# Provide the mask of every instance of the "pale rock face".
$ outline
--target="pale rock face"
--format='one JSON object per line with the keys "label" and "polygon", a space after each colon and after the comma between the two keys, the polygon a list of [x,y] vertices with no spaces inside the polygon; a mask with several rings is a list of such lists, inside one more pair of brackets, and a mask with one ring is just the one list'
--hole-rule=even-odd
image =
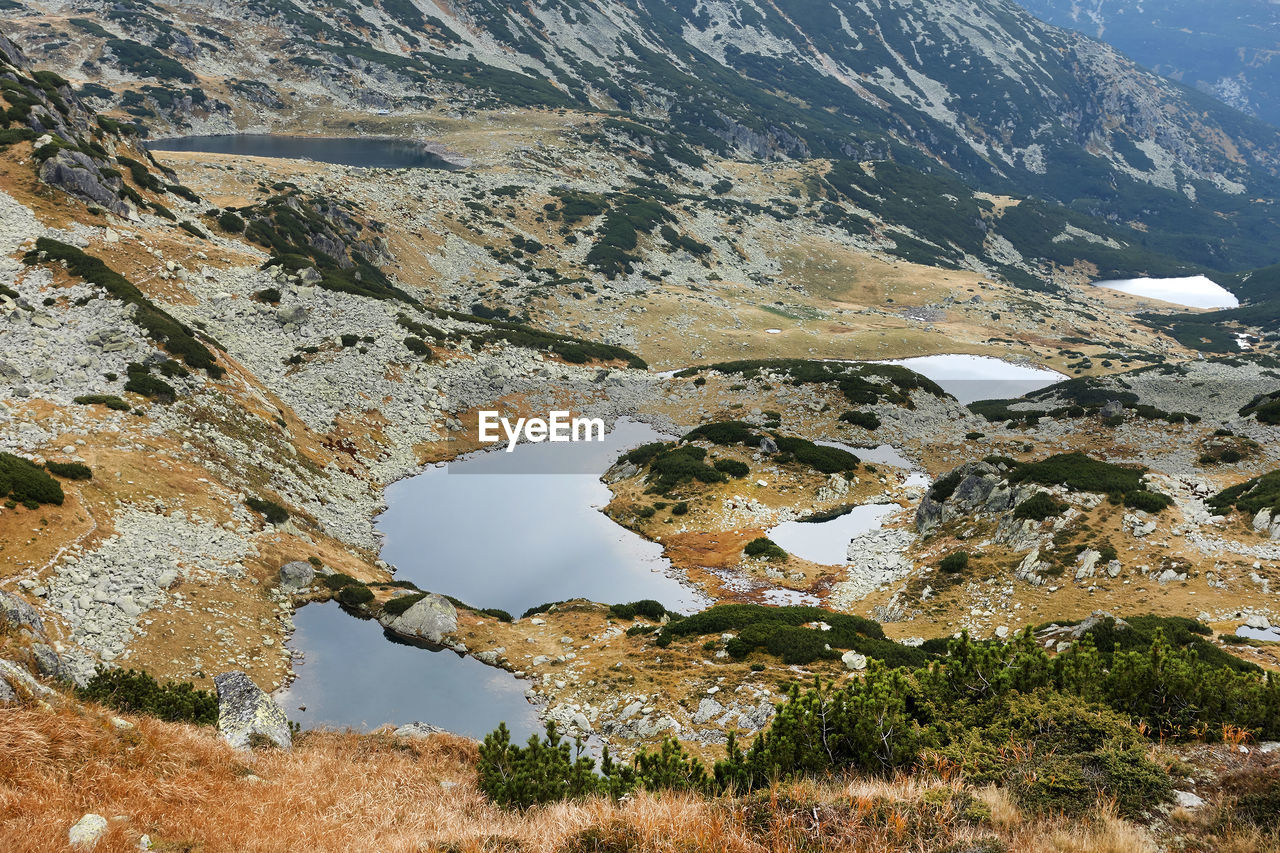
{"label": "pale rock face", "polygon": [[380,621],[383,626],[394,633],[413,639],[420,639],[432,644],[441,644],[446,636],[457,631],[457,610],[446,598],[432,592],[420,600],[399,616],[383,617]]}
{"label": "pale rock face", "polygon": [[305,561],[293,561],[282,566],[280,570],[280,591],[290,594],[306,590],[311,585],[315,573],[313,567]]}
{"label": "pale rock face", "polygon": [[866,669],[867,665],[867,657],[854,651],[849,651],[844,654],[841,659],[848,670],[855,671],[860,671]]}
{"label": "pale rock face", "polygon": [[68,844],[74,848],[86,850],[94,848],[99,840],[105,833],[108,827],[108,821],[103,816],[92,813],[87,813],[68,830]]}
{"label": "pale rock face", "polygon": [[248,678],[244,672],[232,671],[216,676],[214,680],[219,702],[218,729],[223,738],[234,747],[244,749],[250,746],[252,736],[257,735],[264,737],[277,746],[286,749],[292,747],[292,737],[288,719],[277,703]]}

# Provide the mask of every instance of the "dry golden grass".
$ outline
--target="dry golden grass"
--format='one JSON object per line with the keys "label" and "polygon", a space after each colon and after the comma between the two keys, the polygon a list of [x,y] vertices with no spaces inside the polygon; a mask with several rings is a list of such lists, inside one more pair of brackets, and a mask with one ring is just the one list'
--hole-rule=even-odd
{"label": "dry golden grass", "polygon": [[[475,785],[476,744],[447,734],[410,742],[384,734],[308,733],[293,750],[235,751],[207,729],[130,717],[133,728],[117,729],[108,714],[93,707],[56,710],[14,709],[0,711],[0,851],[64,850],[69,827],[88,811],[106,816],[111,824],[97,851],[134,850],[145,832],[159,850],[182,851],[539,851],[644,851],[654,853],[815,853],[819,851],[932,851],[1004,843],[1005,849],[1035,853],[1132,853],[1157,849],[1145,831],[1101,807],[1092,821],[1034,820],[1024,817],[1004,793],[994,789],[970,790],[958,779],[943,781],[925,772],[884,780],[785,783],[747,797],[714,799],[685,794],[635,795],[617,803],[600,800],[558,804],[521,813],[504,812],[488,804]],[[990,819],[975,818],[974,803],[990,810]]]}

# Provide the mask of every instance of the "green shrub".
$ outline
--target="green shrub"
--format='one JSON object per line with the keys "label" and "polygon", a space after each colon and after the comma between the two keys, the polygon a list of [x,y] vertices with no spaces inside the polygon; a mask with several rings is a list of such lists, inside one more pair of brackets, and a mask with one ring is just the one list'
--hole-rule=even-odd
{"label": "green shrub", "polygon": [[101,404],[107,406],[107,408],[118,411],[126,411],[130,409],[130,404],[116,395],[97,394],[91,395],[83,395],[75,397],[73,401],[78,404],[85,405]]}
{"label": "green shrub", "polygon": [[1074,817],[1082,816],[1093,809],[1100,795],[1115,799],[1118,813],[1125,818],[1135,819],[1172,798],[1172,786],[1167,773],[1148,759],[1142,751],[1104,749],[1089,753],[1048,756],[1032,763],[1013,779],[1012,789],[1015,800],[1021,807],[1037,815],[1061,814]]}
{"label": "green shrub", "polygon": [[395,597],[390,599],[383,604],[382,608],[385,613],[394,616],[398,616],[402,614],[419,601],[426,597],[426,593],[420,593]]}
{"label": "green shrub", "polygon": [[705,483],[715,483],[724,482],[728,479],[726,475],[703,462],[706,455],[706,450],[695,445],[683,445],[663,451],[653,457],[649,464],[650,468],[651,491],[666,495],[679,486],[696,480]]}
{"label": "green shrub", "polygon": [[1056,499],[1049,492],[1040,492],[1023,501],[1015,508],[1014,515],[1015,519],[1028,519],[1040,521],[1059,515],[1068,508],[1067,504]]}
{"label": "green shrub", "polygon": [[671,511],[673,516],[682,516],[688,513],[689,509],[689,504],[685,501],[681,501],[674,504]]}
{"label": "green shrub", "polygon": [[245,221],[235,213],[231,211],[225,211],[219,214],[217,221],[220,228],[227,233],[239,234],[244,232],[246,225]]}
{"label": "green shrub", "polygon": [[177,393],[173,386],[158,377],[153,376],[143,368],[135,370],[132,364],[124,388],[126,392],[136,393],[159,402],[168,403],[176,399]]}
{"label": "green shrub", "polygon": [[713,464],[714,469],[731,477],[738,478],[746,477],[750,472],[749,466],[741,461],[730,459],[718,459]]}
{"label": "green shrub", "polygon": [[725,446],[741,444],[748,445],[757,444],[760,440],[760,436],[756,434],[750,425],[740,421],[727,421],[704,424],[686,433],[681,440],[685,442],[699,440]]}
{"label": "green shrub", "polygon": [[[323,582],[328,589],[335,592],[340,590],[345,586],[362,583],[350,575],[343,573],[336,573],[324,577]],[[393,602],[400,599],[392,599]]]}
{"label": "green shrub", "polygon": [[374,592],[367,586],[360,583],[344,585],[338,592],[338,600],[342,603],[351,606],[365,605],[374,599]]}
{"label": "green shrub", "polygon": [[8,497],[31,509],[41,504],[63,505],[65,497],[61,485],[43,469],[27,459],[8,453],[0,452],[0,498]]}
{"label": "green shrub", "polygon": [[53,461],[46,461],[45,467],[50,473],[63,478],[75,480],[88,480],[92,478],[92,471],[86,464],[72,462],[68,463]]}
{"label": "green shrub", "polygon": [[1071,490],[1104,493],[1125,493],[1142,488],[1143,468],[1122,466],[1093,459],[1080,451],[1055,455],[1039,462],[1021,464],[1009,474],[1009,482],[1032,482],[1048,485],[1064,485]]}
{"label": "green shrub", "polygon": [[788,436],[776,436],[776,442],[781,454],[790,454],[798,462],[826,474],[846,472],[854,470],[859,463],[858,456],[840,448],[827,447],[801,438]]}
{"label": "green shrub", "polygon": [[1124,506],[1152,513],[1157,513],[1173,504],[1172,498],[1166,495],[1143,489],[1128,492],[1124,496]]}
{"label": "green shrub", "polygon": [[785,550],[766,537],[758,537],[749,542],[744,548],[743,552],[746,557],[761,558],[773,562],[786,560],[788,555]]}
{"label": "green shrub", "polygon": [[951,553],[941,560],[938,565],[939,569],[944,572],[953,574],[963,572],[969,566],[970,556],[968,552],[963,550]]}
{"label": "green shrub", "polygon": [[245,500],[246,506],[263,515],[266,521],[274,525],[283,524],[290,516],[287,510],[277,502],[265,499],[251,497]]}
{"label": "green shrub", "polygon": [[342,346],[345,348],[354,347],[359,341],[359,336],[355,334],[347,333],[341,335],[340,341]]}
{"label": "green shrub", "polygon": [[656,600],[646,599],[623,604],[614,604],[609,607],[609,615],[617,618],[630,620],[640,616],[656,621],[661,619],[669,613],[662,604]]}
{"label": "green shrub", "polygon": [[254,298],[259,301],[270,304],[278,304],[282,297],[281,291],[277,288],[272,287],[260,290],[254,294]]}
{"label": "green shrub", "polygon": [[842,414],[839,418],[840,421],[862,427],[868,430],[874,430],[879,428],[881,424],[880,419],[872,413],[861,411],[849,411]]}
{"label": "green shrub", "polygon": [[77,696],[83,701],[96,702],[125,713],[147,714],[169,722],[182,722],[203,725],[215,725],[218,718],[218,705],[216,697],[211,693],[196,689],[189,683],[166,682],[162,685],[146,672],[100,668],[85,686],[76,690]]}
{"label": "green shrub", "polygon": [[429,359],[433,354],[431,348],[420,338],[413,336],[406,336],[403,341],[406,348],[416,355],[422,356]]}

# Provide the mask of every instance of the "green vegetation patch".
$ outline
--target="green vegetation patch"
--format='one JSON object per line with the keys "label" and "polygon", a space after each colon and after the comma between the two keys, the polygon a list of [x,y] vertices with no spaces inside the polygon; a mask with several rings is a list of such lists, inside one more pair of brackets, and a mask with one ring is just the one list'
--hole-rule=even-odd
{"label": "green vegetation patch", "polygon": [[[1204,627],[1192,621],[1149,616],[1130,619],[1128,629],[1105,620],[1093,626],[1066,652],[1050,657],[1029,629],[1010,642],[976,641],[966,636],[912,650],[887,641],[876,623],[815,608],[720,605],[663,627],[657,640],[738,631],[728,651],[740,654],[771,645],[795,659],[850,646],[874,658],[877,651],[896,653],[901,664],[873,662],[864,675],[829,685],[818,679],[808,691],[793,683],[768,728],[743,751],[731,733],[723,759],[710,768],[685,755],[670,738],[654,752],[642,751],[627,768],[605,759],[600,774],[579,749],[579,765],[551,728],[546,742],[534,736],[526,748],[511,747],[505,726],[486,739],[479,760],[480,790],[501,805],[521,808],[547,801],[598,794],[616,798],[633,790],[694,790],[709,794],[740,794],[787,779],[821,778],[854,772],[882,774],[941,758],[955,765],[972,783],[1004,785],[1028,812],[1081,814],[1101,797],[1113,800],[1121,814],[1134,818],[1171,798],[1170,775],[1146,756],[1154,740],[1221,739],[1224,725],[1236,726],[1261,739],[1280,733],[1280,683],[1251,665],[1205,654]],[[831,627],[815,638],[804,635],[803,624],[821,622]],[[1271,808],[1280,797],[1264,793],[1258,802]]]}
{"label": "green vegetation patch", "polygon": [[218,720],[218,705],[216,697],[211,693],[197,689],[189,682],[158,682],[148,673],[141,671],[100,668],[85,687],[76,689],[77,697],[83,701],[96,702],[125,713],[144,714],[170,722],[179,722],[213,726]]}
{"label": "green vegetation patch", "polygon": [[42,468],[29,460],[9,453],[0,452],[0,498],[7,497],[30,508],[43,504],[62,505],[65,498],[61,485]]}
{"label": "green vegetation patch", "polygon": [[923,376],[902,366],[877,364],[816,361],[800,359],[757,359],[717,363],[701,367],[686,368],[675,375],[682,377],[690,377],[706,371],[711,371],[753,379],[768,371],[786,376],[792,384],[831,384],[839,388],[849,402],[854,405],[873,405],[881,401],[910,406],[910,392],[918,389],[941,398],[949,397],[940,386]]}
{"label": "green vegetation patch", "polygon": [[1227,513],[1233,508],[1249,515],[1253,515],[1263,510],[1280,511],[1280,468],[1221,491],[1205,502],[1218,513]]}
{"label": "green vegetation patch", "polygon": [[88,405],[101,404],[112,410],[121,411],[128,411],[131,407],[129,403],[116,395],[98,394],[93,394],[89,395],[81,395],[74,398],[72,402],[82,405]]}
{"label": "green vegetation patch", "polygon": [[45,467],[53,475],[73,480],[92,480],[92,471],[89,466],[82,463],[70,462],[46,461]]}
{"label": "green vegetation patch", "polygon": [[766,537],[757,537],[749,542],[743,549],[743,554],[748,557],[763,559],[773,562],[783,562],[789,557],[786,551],[770,539]]}
{"label": "green vegetation patch", "polygon": [[263,515],[266,521],[274,525],[283,524],[290,517],[288,511],[281,505],[274,501],[249,496],[245,501],[246,506]]}
{"label": "green vegetation patch", "polygon": [[1243,417],[1254,416],[1259,423],[1272,424],[1280,424],[1280,390],[1265,394],[1259,395],[1239,410],[1239,414]]}

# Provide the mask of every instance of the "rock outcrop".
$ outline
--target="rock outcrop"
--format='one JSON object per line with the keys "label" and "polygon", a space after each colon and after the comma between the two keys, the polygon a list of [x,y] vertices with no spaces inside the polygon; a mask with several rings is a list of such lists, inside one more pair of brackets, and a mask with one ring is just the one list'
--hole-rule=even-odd
{"label": "rock outcrop", "polygon": [[310,587],[314,579],[315,571],[310,563],[303,561],[293,561],[282,566],[280,570],[280,589],[283,593],[292,594],[304,591]]}
{"label": "rock outcrop", "polygon": [[430,593],[411,606],[403,613],[397,616],[384,615],[378,620],[388,631],[408,639],[425,641],[430,644],[439,645],[443,643],[445,637],[455,632],[458,626],[456,608],[446,599],[438,594]]}
{"label": "rock outcrop", "polygon": [[243,671],[231,671],[214,677],[219,707],[218,728],[222,737],[235,748],[247,749],[260,738],[281,748],[291,748],[292,738],[288,719],[278,704],[262,690]]}

